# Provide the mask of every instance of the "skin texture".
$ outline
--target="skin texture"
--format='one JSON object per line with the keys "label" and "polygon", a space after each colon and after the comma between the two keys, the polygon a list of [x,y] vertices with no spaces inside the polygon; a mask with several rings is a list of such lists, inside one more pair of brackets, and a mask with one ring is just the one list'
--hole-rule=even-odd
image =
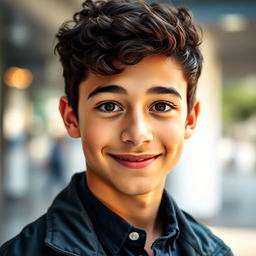
{"label": "skin texture", "polygon": [[[190,137],[195,127],[199,110],[199,101],[196,102],[191,112],[187,115],[187,83],[183,75],[181,67],[170,57],[155,55],[146,57],[136,65],[126,66],[122,74],[107,76],[97,75],[90,73],[88,78],[80,84],[78,114],[79,112],[79,122],[65,97],[60,98],[60,111],[70,136],[76,138],[81,137],[84,154],[86,158],[87,180],[90,190],[108,207],[128,221],[139,227],[146,229],[148,234],[146,249],[151,253],[149,248],[153,240],[161,234],[161,222],[157,217],[158,210],[167,174],[172,170],[181,156],[184,140]],[[145,165],[141,164],[136,165],[133,161],[124,161],[123,165],[111,155],[137,156],[149,154],[151,158]],[[96,88],[109,85],[117,85],[127,92],[108,91],[95,93]],[[161,91],[153,91],[153,87],[162,87],[171,88],[168,93]]]}

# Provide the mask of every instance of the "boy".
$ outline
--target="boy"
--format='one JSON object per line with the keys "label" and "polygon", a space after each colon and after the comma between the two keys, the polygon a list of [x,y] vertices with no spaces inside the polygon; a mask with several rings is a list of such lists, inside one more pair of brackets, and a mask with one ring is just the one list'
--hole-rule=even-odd
{"label": "boy", "polygon": [[112,256],[145,255],[165,256],[170,255],[232,255],[230,249],[206,228],[180,209],[164,189],[166,177],[180,158],[184,140],[190,137],[195,128],[199,110],[199,103],[195,98],[197,82],[201,72],[202,60],[199,48],[200,40],[197,29],[188,10],[184,8],[177,9],[168,5],[154,3],[149,4],[141,0],[120,0],[98,1],[86,0],[83,4],[83,9],[74,15],[73,24],[66,23],[60,29],[57,35],[58,42],[55,48],[63,65],[66,95],[60,99],[60,112],[69,135],[74,138],[81,138],[84,153],[86,160],[86,172],[74,175],[71,182],[56,198],[46,214],[28,226],[15,238],[4,245],[0,250],[0,255],[48,256],[63,255],[108,255]]}

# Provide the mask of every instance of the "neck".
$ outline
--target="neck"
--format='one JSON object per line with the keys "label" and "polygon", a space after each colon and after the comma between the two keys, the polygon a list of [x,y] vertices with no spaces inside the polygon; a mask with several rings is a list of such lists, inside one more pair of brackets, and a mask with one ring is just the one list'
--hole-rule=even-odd
{"label": "neck", "polygon": [[147,193],[140,195],[129,195],[116,190],[114,188],[103,182],[95,182],[94,179],[92,183],[91,175],[87,173],[87,180],[88,186],[91,191],[104,205],[124,219],[136,227],[146,230],[148,237],[158,237],[162,234],[162,230],[158,216],[158,212],[162,196],[164,186],[164,182],[160,184],[154,189]]}

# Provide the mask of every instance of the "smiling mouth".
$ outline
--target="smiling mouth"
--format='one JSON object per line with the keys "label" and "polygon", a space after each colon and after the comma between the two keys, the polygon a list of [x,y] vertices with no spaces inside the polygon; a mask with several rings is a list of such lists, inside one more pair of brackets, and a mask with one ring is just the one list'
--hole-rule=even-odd
{"label": "smiling mouth", "polygon": [[133,169],[139,169],[147,167],[149,165],[155,161],[160,155],[161,154],[156,154],[138,155],[116,155],[110,154],[111,157],[117,162],[121,165],[128,168]]}

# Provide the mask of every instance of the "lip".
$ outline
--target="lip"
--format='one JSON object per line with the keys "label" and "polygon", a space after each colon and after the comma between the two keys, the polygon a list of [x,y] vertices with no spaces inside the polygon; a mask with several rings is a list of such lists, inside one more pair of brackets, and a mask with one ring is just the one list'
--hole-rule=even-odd
{"label": "lip", "polygon": [[160,155],[161,154],[145,154],[141,155],[123,154],[117,154],[119,155],[110,154],[111,157],[117,162],[121,165],[127,168],[134,169],[141,169],[146,167],[155,161]]}

